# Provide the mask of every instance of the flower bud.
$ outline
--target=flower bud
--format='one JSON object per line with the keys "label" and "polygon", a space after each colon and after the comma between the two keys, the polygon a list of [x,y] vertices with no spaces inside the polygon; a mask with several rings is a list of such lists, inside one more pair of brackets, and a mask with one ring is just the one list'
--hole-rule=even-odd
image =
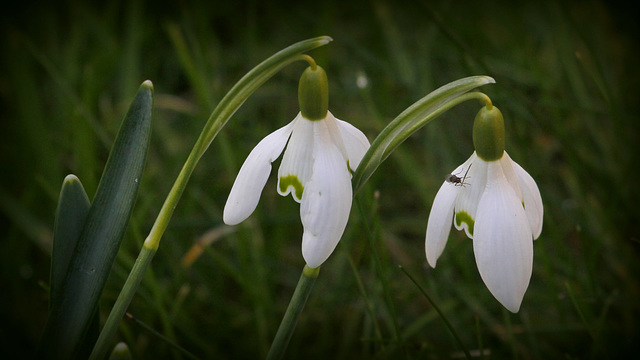
{"label": "flower bud", "polygon": [[503,157],[505,146],[505,134],[503,117],[499,109],[494,106],[486,107],[485,105],[478,113],[475,118],[473,128],[473,143],[478,157],[486,161],[495,161]]}
{"label": "flower bud", "polygon": [[309,67],[303,72],[299,82],[299,90],[298,94],[300,110],[303,117],[309,120],[320,120],[326,118],[328,110],[328,81],[325,71],[319,66]]}

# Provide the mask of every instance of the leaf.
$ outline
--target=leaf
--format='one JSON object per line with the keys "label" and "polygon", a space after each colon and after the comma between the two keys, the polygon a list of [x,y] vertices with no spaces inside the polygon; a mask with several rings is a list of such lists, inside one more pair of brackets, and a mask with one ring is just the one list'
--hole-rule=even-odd
{"label": "leaf", "polygon": [[63,282],[70,264],[72,256],[80,236],[91,205],[87,195],[79,179],[74,175],[68,175],[64,180],[61,188],[54,226],[53,246],[51,263],[50,286],[50,304],[59,297]]}
{"label": "leaf", "polygon": [[[50,305],[60,296],[63,282],[68,271],[72,256],[79,239],[91,206],[90,202],[82,184],[76,175],[71,174],[65,177],[60,193],[56,215],[54,229],[50,279]],[[86,338],[95,341],[99,334],[99,314],[95,313],[91,322]],[[79,350],[82,357],[87,357],[92,349],[88,346],[84,346]]]}
{"label": "leaf", "polygon": [[76,358],[97,308],[98,302],[124,234],[136,197],[146,158],[151,129],[151,115],[153,87],[150,81],[145,81],[140,87],[124,119],[108,159],[90,209],[61,288],[57,296],[53,298],[51,309],[40,347],[36,358],[69,359]]}

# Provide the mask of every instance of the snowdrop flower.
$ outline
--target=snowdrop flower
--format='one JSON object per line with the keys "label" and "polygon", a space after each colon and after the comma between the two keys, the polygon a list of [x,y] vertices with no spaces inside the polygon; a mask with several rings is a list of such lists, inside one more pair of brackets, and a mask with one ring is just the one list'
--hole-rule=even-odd
{"label": "snowdrop flower", "polygon": [[300,214],[304,229],[302,241],[302,252],[307,265],[312,268],[320,266],[332,253],[344,232],[348,219],[352,202],[351,172],[355,170],[369,146],[366,136],[352,125],[336,118],[328,111],[328,84],[325,71],[319,66],[312,64],[302,74],[299,85],[299,96],[300,112],[292,122],[270,134],[257,144],[245,161],[234,183],[224,209],[223,219],[226,224],[235,225],[246,219],[255,209],[271,170],[271,163],[277,159],[286,147],[278,173],[277,192],[283,196],[290,194],[300,205]]}
{"label": "snowdrop flower", "polygon": [[482,279],[495,298],[511,312],[518,312],[532,274],[533,242],[541,234],[543,217],[543,206],[539,190],[533,178],[504,152],[504,124],[502,115],[496,107],[487,104],[477,115],[474,123],[473,136],[475,151],[468,160],[448,175],[435,197],[428,221],[425,244],[427,261],[435,269],[437,260],[443,251],[449,235],[452,220],[457,230],[464,230],[467,236],[472,239],[476,263]]}

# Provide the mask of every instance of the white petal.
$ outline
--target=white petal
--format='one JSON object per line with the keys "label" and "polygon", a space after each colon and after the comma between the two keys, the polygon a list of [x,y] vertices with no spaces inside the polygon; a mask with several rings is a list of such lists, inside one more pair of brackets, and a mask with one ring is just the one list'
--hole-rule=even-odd
{"label": "white petal", "polygon": [[351,171],[355,171],[367,150],[370,148],[370,144],[364,133],[349,123],[338,119],[336,119],[340,133],[346,149],[347,157]]}
{"label": "white petal", "polygon": [[437,260],[445,248],[452,225],[455,201],[461,187],[449,182],[445,181],[437,193],[432,205],[428,220],[425,242],[425,248],[427,260],[431,267],[435,268]]}
{"label": "white petal", "polygon": [[328,134],[331,140],[341,153],[346,162],[348,158],[348,155],[346,147],[339,129],[338,120],[330,113],[332,112],[327,112],[326,118],[322,120],[323,126],[325,126],[328,131]]}
{"label": "white petal", "polygon": [[474,225],[476,217],[476,212],[481,195],[485,190],[487,175],[487,162],[477,157],[475,151],[470,158],[462,165],[455,170],[452,174],[464,179],[463,183],[457,185],[461,188],[455,204],[455,216],[454,224],[457,230],[464,230],[467,236],[472,239],[474,235]]}
{"label": "white petal", "polygon": [[477,266],[483,280],[490,291],[498,301],[510,311],[514,313],[518,311],[529,283],[532,271],[533,245],[531,230],[525,212],[519,199],[503,173],[501,165],[496,161],[489,163],[487,187],[478,206],[475,225],[474,250]]}
{"label": "white petal", "polygon": [[250,153],[241,168],[235,180],[225,206],[223,214],[223,221],[229,225],[234,225],[239,223],[246,219],[255,209],[259,200],[261,192],[265,185],[271,170],[271,164],[282,152],[292,131],[293,126],[292,122],[270,134],[258,143]]}
{"label": "white petal", "polygon": [[310,179],[312,172],[312,156],[314,136],[314,128],[319,121],[311,121],[302,117],[300,113],[294,120],[294,125],[291,136],[283,157],[278,173],[278,185],[277,190],[280,195],[285,196],[290,193],[297,202],[301,201],[303,191],[305,185]]}
{"label": "white petal", "polygon": [[303,256],[309,267],[314,268],[320,266],[330,255],[337,245],[345,229],[349,216],[352,200],[352,191],[350,177],[344,157],[331,139],[326,124],[318,122],[314,138],[314,149],[313,174],[311,179],[305,186],[300,210],[304,231],[302,243],[302,250]]}
{"label": "white petal", "polygon": [[519,199],[523,201],[522,193],[521,191],[519,182],[515,171],[512,164],[515,163],[511,159],[506,151],[505,151],[502,158],[499,160],[504,172],[505,176],[507,180],[514,190]]}
{"label": "white petal", "polygon": [[522,197],[526,214],[530,225],[534,240],[538,238],[541,233],[543,224],[543,205],[540,192],[534,179],[518,164],[510,159],[522,193]]}

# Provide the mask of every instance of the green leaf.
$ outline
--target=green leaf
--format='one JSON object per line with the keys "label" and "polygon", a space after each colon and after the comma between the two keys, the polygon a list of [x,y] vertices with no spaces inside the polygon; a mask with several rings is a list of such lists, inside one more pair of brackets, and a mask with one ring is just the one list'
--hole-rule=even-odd
{"label": "green leaf", "polygon": [[70,359],[77,357],[97,308],[98,302],[124,234],[136,197],[146,158],[150,135],[151,114],[153,86],[150,81],[145,81],[140,87],[124,119],[108,159],[92,204],[58,296],[53,298],[51,309],[40,347],[37,354],[37,358]]}
{"label": "green leaf", "polygon": [[50,282],[50,304],[60,296],[63,281],[66,275],[72,256],[86,220],[91,205],[87,195],[79,179],[74,175],[68,175],[63,182],[61,190],[55,219],[51,265]]}
{"label": "green leaf", "polygon": [[464,97],[465,93],[480,86],[495,82],[493,78],[486,76],[472,76],[449,83],[433,91],[406,109],[384,128],[374,141],[357,168],[352,180],[354,193],[358,191],[378,167],[391,153],[397,147],[412,134],[444,112],[463,101],[468,100],[472,97]]}
{"label": "green leaf", "polygon": [[[90,202],[82,184],[76,175],[71,174],[64,179],[60,193],[56,215],[54,229],[50,279],[50,305],[60,297],[63,282],[68,271],[72,256],[79,239],[91,206]],[[99,314],[96,313],[91,321],[86,338],[95,341],[99,334]],[[84,346],[79,350],[82,357],[89,356],[91,346]]]}

